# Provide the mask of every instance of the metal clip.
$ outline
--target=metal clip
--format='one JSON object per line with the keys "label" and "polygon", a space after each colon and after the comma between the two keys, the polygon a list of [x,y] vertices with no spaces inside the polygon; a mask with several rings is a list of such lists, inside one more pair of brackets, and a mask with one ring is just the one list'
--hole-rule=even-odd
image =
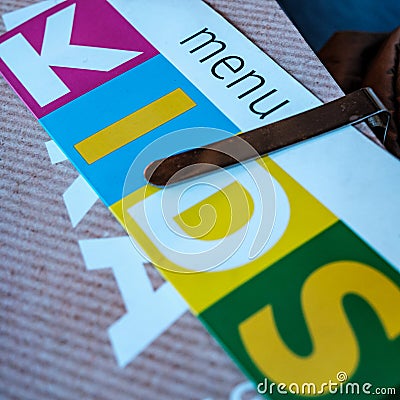
{"label": "metal clip", "polygon": [[363,88],[346,96],[296,115],[251,131],[237,135],[221,141],[155,161],[148,165],[144,172],[144,176],[149,183],[158,186],[164,186],[177,183],[222,168],[226,168],[241,162],[256,158],[345,126],[366,122],[377,135],[380,140],[384,142],[390,119],[390,114],[371,88]]}

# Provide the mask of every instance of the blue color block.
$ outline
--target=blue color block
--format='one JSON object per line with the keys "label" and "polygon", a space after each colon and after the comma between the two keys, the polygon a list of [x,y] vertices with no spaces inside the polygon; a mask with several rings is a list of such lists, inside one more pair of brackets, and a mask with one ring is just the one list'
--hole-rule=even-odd
{"label": "blue color block", "polygon": [[[140,152],[156,139],[174,131],[194,127],[211,127],[227,131],[226,136],[238,133],[239,129],[166,59],[161,54],[78,98],[39,120],[51,136],[99,195],[108,207],[122,198],[125,178],[132,163]],[[90,165],[81,156],[73,146],[79,142],[169,93],[180,87],[197,105],[190,110],[97,161]],[[190,139],[182,138],[188,146],[196,147],[214,141],[212,131],[208,134],[202,129],[202,135],[190,135]],[[128,193],[125,188],[124,196],[145,185],[141,167],[134,179],[130,179]],[[175,149],[174,143],[169,143],[161,155],[158,150],[153,159],[170,155]],[[181,148],[182,143],[177,144],[176,148]],[[222,139],[219,134],[217,140]],[[174,135],[175,141],[178,135]]]}

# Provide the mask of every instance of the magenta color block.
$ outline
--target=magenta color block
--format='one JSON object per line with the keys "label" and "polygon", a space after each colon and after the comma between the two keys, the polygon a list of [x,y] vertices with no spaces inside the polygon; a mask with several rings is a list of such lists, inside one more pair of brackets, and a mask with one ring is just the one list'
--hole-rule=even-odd
{"label": "magenta color block", "polygon": [[120,14],[105,0],[67,0],[1,36],[0,43],[21,32],[35,50],[40,54],[44,35],[47,17],[75,3],[76,7],[71,43],[77,45],[110,48],[125,50],[140,51],[142,54],[108,72],[92,71],[60,67],[51,67],[54,71],[66,85],[70,89],[70,93],[41,108],[36,101],[16,78],[4,62],[0,58],[0,71],[37,118],[42,117],[80,96],[142,63],[158,54],[157,50]]}

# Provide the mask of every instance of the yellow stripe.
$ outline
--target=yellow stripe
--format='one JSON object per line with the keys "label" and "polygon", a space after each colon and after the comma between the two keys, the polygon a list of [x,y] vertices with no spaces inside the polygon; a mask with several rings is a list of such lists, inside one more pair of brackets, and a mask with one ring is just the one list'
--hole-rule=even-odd
{"label": "yellow stripe", "polygon": [[113,124],[78,143],[74,146],[89,165],[145,134],[193,108],[196,104],[182,89],[178,88],[164,96]]}

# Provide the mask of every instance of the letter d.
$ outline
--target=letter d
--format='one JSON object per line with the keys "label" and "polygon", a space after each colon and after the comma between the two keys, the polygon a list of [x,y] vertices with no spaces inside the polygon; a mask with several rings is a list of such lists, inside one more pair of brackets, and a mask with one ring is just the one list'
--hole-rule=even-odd
{"label": "letter d", "polygon": [[[266,394],[267,392],[268,385],[268,381],[267,378],[264,378],[264,382],[260,382],[257,386],[257,392],[260,394]],[[263,387],[264,385],[264,389],[260,389]]]}

